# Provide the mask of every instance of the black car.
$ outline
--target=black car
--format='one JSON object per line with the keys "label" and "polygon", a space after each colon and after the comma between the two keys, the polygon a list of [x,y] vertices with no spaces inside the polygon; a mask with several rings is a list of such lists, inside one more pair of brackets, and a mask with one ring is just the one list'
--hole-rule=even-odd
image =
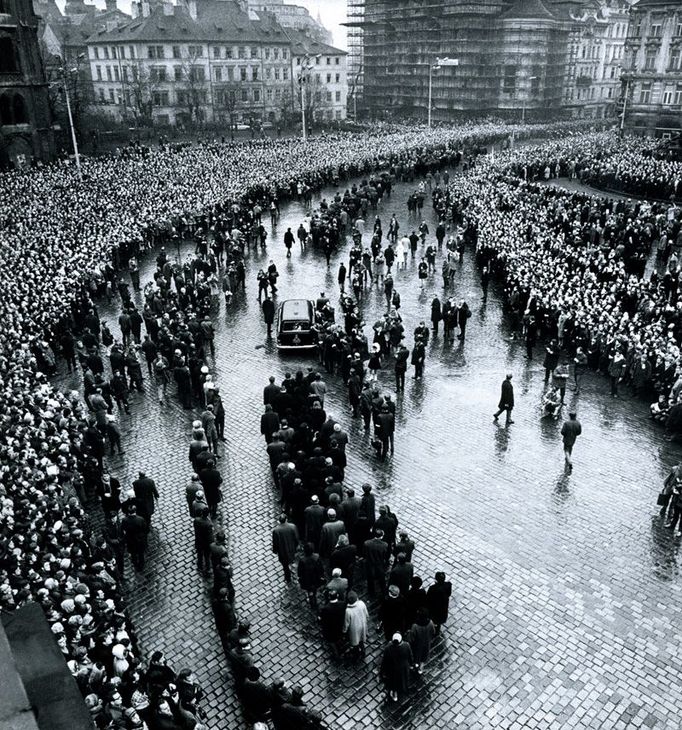
{"label": "black car", "polygon": [[279,307],[277,330],[277,346],[279,350],[315,349],[318,339],[315,327],[315,312],[313,302],[305,299],[285,300]]}

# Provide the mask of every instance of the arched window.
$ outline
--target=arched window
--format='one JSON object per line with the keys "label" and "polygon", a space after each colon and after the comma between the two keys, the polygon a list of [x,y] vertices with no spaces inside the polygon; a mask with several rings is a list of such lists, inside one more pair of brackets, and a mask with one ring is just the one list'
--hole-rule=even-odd
{"label": "arched window", "polygon": [[13,124],[12,104],[9,95],[5,94],[0,96],[0,125],[9,125]]}
{"label": "arched window", "polygon": [[24,124],[28,122],[26,107],[23,96],[18,93],[14,95],[13,102],[13,112],[14,124]]}

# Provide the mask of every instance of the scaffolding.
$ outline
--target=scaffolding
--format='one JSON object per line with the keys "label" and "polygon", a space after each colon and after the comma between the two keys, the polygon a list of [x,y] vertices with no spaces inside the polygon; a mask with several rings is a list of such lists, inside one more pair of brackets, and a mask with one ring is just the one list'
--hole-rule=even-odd
{"label": "scaffolding", "polygon": [[349,85],[347,114],[349,118],[357,119],[358,109],[362,109],[364,105],[364,26],[365,0],[347,0],[347,20],[346,24],[347,30],[348,61],[348,75]]}

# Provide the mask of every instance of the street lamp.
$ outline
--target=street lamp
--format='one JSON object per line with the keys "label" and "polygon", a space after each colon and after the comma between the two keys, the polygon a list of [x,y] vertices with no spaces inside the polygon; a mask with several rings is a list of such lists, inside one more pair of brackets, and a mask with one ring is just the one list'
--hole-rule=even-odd
{"label": "street lamp", "polygon": [[[522,119],[521,121],[522,125],[525,125],[526,111],[526,107],[527,101],[526,94],[524,94],[522,109]],[[528,81],[532,83],[534,81],[538,79],[538,77],[537,76],[533,76],[528,78]]]}
{"label": "street lamp", "polygon": [[428,99],[428,128],[430,129],[432,125],[432,87],[433,71],[439,70],[443,66],[459,66],[459,60],[445,57],[441,59],[437,58],[434,64],[429,63],[429,76]]}
{"label": "street lamp", "polygon": [[[306,54],[303,58],[301,68],[301,72],[299,76],[299,84],[301,88],[301,101],[302,123],[302,137],[304,143],[307,139],[306,121],[305,102],[305,85],[308,79],[308,74],[303,72],[309,72],[315,68],[312,62],[310,55]],[[316,60],[320,58],[319,54],[314,57]]]}
{"label": "street lamp", "polygon": [[[78,144],[75,132],[68,87],[68,75],[78,74],[79,71],[78,66],[67,70],[63,65],[60,68],[60,74],[62,78],[62,85],[65,97],[67,112],[69,123],[76,167],[79,178],[82,180],[82,174]],[[84,57],[82,53],[77,60],[78,63]]]}

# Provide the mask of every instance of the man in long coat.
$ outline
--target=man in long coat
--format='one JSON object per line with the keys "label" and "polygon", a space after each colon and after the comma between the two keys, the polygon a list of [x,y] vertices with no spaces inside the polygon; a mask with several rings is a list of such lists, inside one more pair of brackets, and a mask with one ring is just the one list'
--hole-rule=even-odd
{"label": "man in long coat", "polygon": [[506,426],[514,423],[511,417],[514,406],[514,392],[512,382],[512,374],[508,373],[501,386],[501,396],[498,406],[498,410],[493,417],[496,421],[503,411],[506,411]]}
{"label": "man in long coat", "polygon": [[291,571],[290,566],[294,561],[299,540],[297,528],[294,524],[288,523],[286,515],[282,514],[279,519],[279,524],[273,529],[272,536],[272,551],[277,555],[284,570],[285,580],[287,583],[291,583]]}

